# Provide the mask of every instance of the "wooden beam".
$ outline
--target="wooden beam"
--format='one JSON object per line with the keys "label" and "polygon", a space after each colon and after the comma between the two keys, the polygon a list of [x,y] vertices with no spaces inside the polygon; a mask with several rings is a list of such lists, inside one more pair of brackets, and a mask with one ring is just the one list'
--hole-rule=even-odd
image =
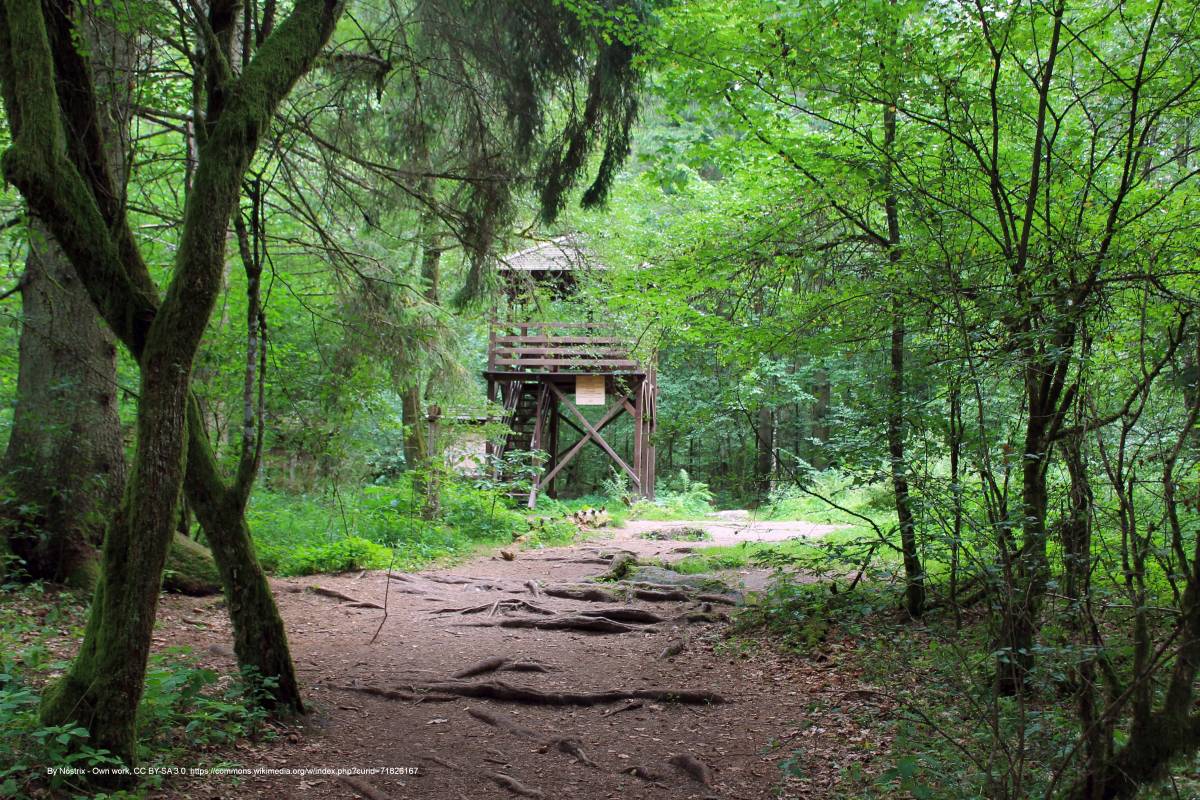
{"label": "wooden beam", "polygon": [[[543,483],[552,481],[557,475],[578,453],[593,438],[591,434],[581,430],[582,437],[560,457],[556,457],[556,463],[553,469],[541,479]],[[598,433],[619,416],[624,409],[623,402],[626,398],[622,398],[622,400],[611,405],[593,430]],[[561,402],[562,398],[561,393],[555,392]],[[563,415],[562,420],[570,424],[569,420]]]}
{"label": "wooden beam", "polygon": [[496,357],[493,362],[493,367],[532,366],[560,366],[588,368],[599,367],[631,368],[640,366],[638,361],[630,359],[613,359],[587,358],[572,354],[564,354],[563,358],[508,358]]}
{"label": "wooden beam", "polygon": [[[591,435],[592,439],[632,478],[640,492],[640,478],[616,452],[571,401],[553,384],[548,384],[557,397],[560,403],[568,408]],[[613,404],[618,414],[624,409],[624,399],[621,403]]]}
{"label": "wooden beam", "polygon": [[529,344],[557,344],[577,346],[582,345],[608,345],[629,344],[631,341],[617,337],[592,337],[561,335],[493,335],[490,340],[499,346],[507,346]]}

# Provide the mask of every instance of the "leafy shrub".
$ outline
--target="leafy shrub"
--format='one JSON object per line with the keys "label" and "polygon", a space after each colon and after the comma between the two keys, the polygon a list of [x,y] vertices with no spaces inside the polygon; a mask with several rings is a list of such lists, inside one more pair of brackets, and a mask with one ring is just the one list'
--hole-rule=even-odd
{"label": "leafy shrub", "polygon": [[634,512],[637,517],[649,520],[665,520],[692,519],[705,516],[713,511],[713,501],[714,497],[706,483],[692,480],[686,470],[681,469],[674,478],[667,481],[665,489],[658,491],[655,501],[642,501],[634,504]]}
{"label": "leafy shrub", "polygon": [[367,569],[386,568],[390,560],[390,549],[364,539],[354,536],[320,544],[299,547],[279,565],[279,573],[286,575],[304,575],[320,573],[336,573]]}
{"label": "leafy shrub", "polygon": [[[266,713],[260,700],[275,679],[257,679],[249,674],[233,681],[190,661],[187,648],[176,648],[151,656],[138,715],[139,757],[144,759],[186,749],[189,753],[265,732]],[[45,726],[38,717],[39,693],[25,678],[31,671],[62,667],[61,663],[45,664],[42,650],[27,648],[16,654],[24,668],[12,660],[0,664],[0,791],[1,797],[18,799],[44,795],[46,788],[58,794],[87,792],[76,776],[62,770],[67,768],[88,771],[93,767],[116,766],[121,762],[108,751],[88,745],[88,729],[73,723]]]}

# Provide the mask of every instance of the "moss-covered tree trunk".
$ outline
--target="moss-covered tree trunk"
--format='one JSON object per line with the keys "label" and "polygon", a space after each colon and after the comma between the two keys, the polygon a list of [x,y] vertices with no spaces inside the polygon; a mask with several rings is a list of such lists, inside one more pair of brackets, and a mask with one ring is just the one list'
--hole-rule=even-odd
{"label": "moss-covered tree trunk", "polygon": [[220,475],[214,455],[202,431],[199,406],[193,395],[189,408],[189,446],[185,492],[205,533],[220,575],[234,634],[234,646],[240,667],[252,668],[260,678],[274,678],[274,685],[263,695],[276,710],[300,713],[304,708],[284,627],[265,575],[257,560],[245,515],[246,495],[225,484]]}
{"label": "moss-covered tree trunk", "polygon": [[24,568],[32,577],[61,582],[89,591],[96,583],[104,521],[119,504],[125,480],[125,459],[116,395],[116,347],[69,261],[42,225],[35,223],[21,289],[22,314],[18,356],[17,400],[3,468],[6,481],[4,516],[5,535],[13,554],[24,560]]}
{"label": "moss-covered tree trunk", "polygon": [[109,324],[137,357],[141,369],[136,452],[124,499],[107,528],[97,589],[80,652],[67,674],[46,693],[41,713],[48,724],[77,720],[89,728],[91,745],[108,749],[128,765],[136,760],[136,711],[141,694],[163,565],[174,529],[187,458],[191,368],[222,282],[228,223],[238,203],[241,180],[282,99],[310,66],[329,36],[342,7],[337,1],[298,0],[288,17],[264,43],[239,77],[223,74],[220,80],[221,111],[203,144],[186,204],[172,278],[161,303],[156,303],[156,291],[102,157],[103,137],[96,122],[96,101],[89,68],[76,47],[77,10],[68,4],[43,5],[36,0],[0,0],[0,85],[14,141],[3,157],[4,176],[19,189],[33,211],[49,226]]}
{"label": "moss-covered tree trunk", "polygon": [[[125,456],[117,404],[116,346],[114,338],[104,325],[69,260],[46,227],[34,219],[21,289],[22,321],[19,341],[17,397],[3,471],[7,480],[6,504],[3,513],[12,552],[24,561],[24,569],[34,577],[57,581],[90,590],[95,586],[104,522],[120,502],[125,480]],[[105,133],[104,155],[115,185],[123,197],[126,174],[128,91],[127,78],[134,59],[129,36],[116,28],[108,17],[85,8],[81,36],[86,41],[98,95],[104,100],[104,112],[96,116]]]}
{"label": "moss-covered tree trunk", "polygon": [[155,346],[148,349],[143,364],[137,428],[138,446],[124,500],[108,527],[102,552],[102,567],[81,649],[65,677],[51,687],[43,699],[42,716],[47,725],[75,721],[88,729],[92,745],[108,749],[127,764],[133,764],[136,752],[136,713],[141,694],[162,572],[174,527],[176,506],[184,468],[186,421],[183,404],[190,375],[190,353],[182,346]]}

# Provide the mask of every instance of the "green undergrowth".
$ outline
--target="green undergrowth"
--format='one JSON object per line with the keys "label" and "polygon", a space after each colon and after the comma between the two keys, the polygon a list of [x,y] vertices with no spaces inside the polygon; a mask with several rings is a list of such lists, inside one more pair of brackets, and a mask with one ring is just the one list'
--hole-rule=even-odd
{"label": "green undergrowth", "polygon": [[533,547],[569,543],[577,534],[576,527],[564,520],[535,518],[513,508],[510,500],[497,491],[474,487],[465,481],[447,480],[440,484],[438,509],[425,520],[425,493],[414,490],[411,479],[404,477],[392,484],[367,486],[318,497],[259,490],[253,498],[247,515],[260,560],[268,571],[286,576],[370,569],[414,570],[435,562],[459,560],[478,552],[479,548],[509,544],[520,538],[524,546]]}
{"label": "green undergrowth", "polygon": [[[107,752],[87,745],[88,729],[75,724],[45,726],[37,714],[44,687],[69,666],[68,653],[81,638],[86,607],[81,596],[47,591],[38,583],[18,586],[10,583],[0,587],[0,797],[17,799],[50,797],[85,798],[136,798],[172,779],[171,775],[146,775],[135,791],[96,795],[82,780],[94,768],[115,767],[119,762]],[[138,715],[138,755],[141,766],[187,765],[192,767],[224,765],[220,751],[237,740],[273,738],[274,732],[257,700],[270,684],[251,675],[224,675],[198,665],[187,648],[174,648],[151,655]]]}
{"label": "green undergrowth", "polygon": [[[783,484],[772,492],[767,503],[756,512],[761,519],[783,521],[805,521],[817,523],[843,525],[860,525],[865,523],[857,514],[871,519],[884,528],[894,516],[895,508],[891,486],[884,482],[861,483],[852,476],[831,470],[814,474],[803,489],[793,484]],[[840,510],[826,501],[832,501],[846,511]]]}
{"label": "green undergrowth", "polygon": [[[994,693],[994,630],[985,604],[965,607],[957,614],[943,604],[914,623],[901,611],[901,588],[873,571],[851,591],[843,577],[836,585],[827,580],[803,582],[781,570],[767,591],[750,594],[736,614],[721,651],[736,656],[766,645],[801,661],[813,662],[852,693],[813,694],[809,710],[813,726],[844,714],[853,706],[870,714],[858,724],[871,730],[871,741],[886,742],[867,759],[850,760],[826,795],[841,800],[882,800],[899,797],[968,800],[998,797],[1043,797],[1049,789],[1052,776],[1075,746],[1079,734],[1070,675],[1079,652],[1068,644],[1062,607],[1047,608],[1028,697],[997,697]],[[1168,780],[1144,788],[1135,796],[1140,800],[1200,797],[1200,755],[1175,764]],[[830,758],[815,742],[812,754],[798,748],[787,762],[789,774],[803,776],[816,760]],[[1115,645],[1108,651],[1118,669],[1128,668],[1132,653]],[[944,597],[946,585],[934,581],[931,594]],[[1060,796],[1073,773],[1066,773],[1053,796]]]}

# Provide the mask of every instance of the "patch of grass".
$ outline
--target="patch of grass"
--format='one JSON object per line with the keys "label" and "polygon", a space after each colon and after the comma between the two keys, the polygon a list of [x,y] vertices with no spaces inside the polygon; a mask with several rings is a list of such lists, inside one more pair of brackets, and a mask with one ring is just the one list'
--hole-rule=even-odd
{"label": "patch of grass", "polygon": [[832,470],[814,474],[808,487],[811,494],[792,484],[782,485],[772,493],[767,504],[758,512],[761,519],[786,521],[796,520],[830,524],[861,525],[862,520],[837,509],[815,496],[814,493],[835,502],[844,508],[872,519],[884,529],[894,513],[894,499],[889,485],[882,483],[864,484],[852,477]]}
{"label": "patch of grass", "polygon": [[415,490],[407,476],[392,484],[369,486],[321,498],[261,490],[256,492],[247,515],[260,560],[268,571],[286,576],[392,567],[402,570],[415,570],[431,563],[466,558],[483,548],[505,545],[521,538],[524,545],[534,547],[570,543],[578,535],[575,526],[562,520],[530,518],[512,507],[511,501],[496,490],[479,489],[464,481],[446,480],[440,484],[440,504],[433,519],[425,520],[425,495]]}
{"label": "patch of grass", "polygon": [[665,528],[648,531],[640,535],[639,538],[655,541],[688,541],[692,542],[709,541],[713,538],[703,528],[689,527],[680,528]]}

